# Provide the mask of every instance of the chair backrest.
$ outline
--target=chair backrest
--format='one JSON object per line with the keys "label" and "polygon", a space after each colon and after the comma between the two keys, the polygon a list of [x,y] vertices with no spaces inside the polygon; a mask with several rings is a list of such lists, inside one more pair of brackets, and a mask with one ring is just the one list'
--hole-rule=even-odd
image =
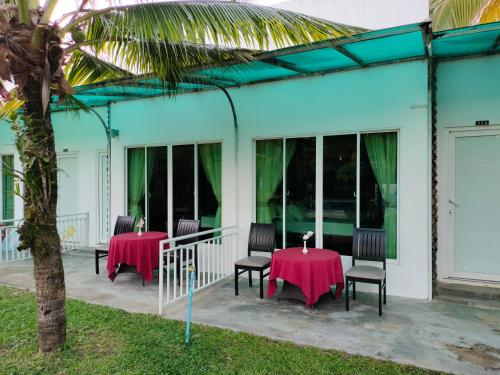
{"label": "chair backrest", "polygon": [[352,258],[353,265],[355,265],[355,260],[363,260],[383,262],[385,270],[386,262],[386,233],[384,229],[356,228],[354,231],[353,241]]}
{"label": "chair backrest", "polygon": [[[177,226],[176,231],[175,237],[185,236],[191,234],[198,233],[200,230],[200,220],[196,220],[180,219]],[[176,245],[182,244],[187,244],[198,241],[198,237],[193,237],[188,239],[177,241]]]}
{"label": "chair backrest", "polygon": [[250,256],[252,251],[259,252],[268,252],[273,253],[275,248],[275,228],[274,224],[269,224],[251,223],[249,235],[248,246],[248,256]]}
{"label": "chair backrest", "polygon": [[132,232],[134,231],[135,217],[133,216],[118,216],[114,229],[114,235],[118,235],[119,234]]}

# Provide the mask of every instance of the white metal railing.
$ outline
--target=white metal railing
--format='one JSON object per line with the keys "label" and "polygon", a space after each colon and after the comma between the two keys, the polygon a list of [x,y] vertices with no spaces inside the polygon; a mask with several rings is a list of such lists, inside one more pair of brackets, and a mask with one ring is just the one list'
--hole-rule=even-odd
{"label": "white metal railing", "polygon": [[[88,231],[89,213],[79,213],[81,214],[63,215],[57,217],[57,226],[61,241],[61,251],[65,252],[88,246]],[[30,250],[18,251],[19,241],[18,227],[23,220],[8,220],[4,221],[0,221],[0,263],[31,258]]]}
{"label": "white metal railing", "polygon": [[[195,270],[196,276],[193,292],[195,292],[212,284],[234,273],[234,263],[237,259],[238,253],[238,226],[230,226],[160,241],[159,248],[159,314],[162,315],[164,306],[188,295],[189,283],[189,274],[188,267],[197,265]],[[176,245],[179,241],[194,239],[199,239],[192,243]],[[201,239],[199,237],[214,236],[209,238]]]}

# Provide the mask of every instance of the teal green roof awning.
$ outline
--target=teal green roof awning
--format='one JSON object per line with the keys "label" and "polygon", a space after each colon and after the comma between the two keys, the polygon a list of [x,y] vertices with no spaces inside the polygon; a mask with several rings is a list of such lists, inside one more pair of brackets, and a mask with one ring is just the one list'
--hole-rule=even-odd
{"label": "teal green roof awning", "polygon": [[[193,70],[184,83],[180,84],[178,94],[206,90],[212,90],[217,87],[229,88],[252,84],[334,72],[338,71],[363,68],[391,63],[426,59],[429,55],[428,48],[432,40],[432,55],[437,59],[446,59],[472,55],[500,53],[500,22],[439,32],[432,34],[429,22],[415,24],[368,32],[333,40],[328,40],[261,53],[255,56],[255,60],[246,64],[236,63],[205,69]],[[75,97],[89,106],[101,106],[109,103],[171,94],[158,79],[144,78],[145,79],[112,81],[77,87]],[[53,110],[65,110],[64,105],[53,103]]]}
{"label": "teal green roof awning", "polygon": [[432,50],[433,48],[433,56],[440,59],[487,54],[492,54],[500,52],[500,21],[494,23],[484,24],[475,26],[438,32],[433,35]]}

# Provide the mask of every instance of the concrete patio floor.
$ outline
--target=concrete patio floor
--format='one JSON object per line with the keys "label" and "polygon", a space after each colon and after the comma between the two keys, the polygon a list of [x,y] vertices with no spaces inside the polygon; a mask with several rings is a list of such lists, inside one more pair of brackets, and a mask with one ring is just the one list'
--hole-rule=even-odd
{"label": "concrete patio floor", "polygon": [[[352,301],[351,311],[346,313],[343,299],[336,301],[329,297],[312,309],[292,301],[280,301],[275,297],[262,300],[258,299],[258,281],[251,289],[243,278],[240,283],[240,295],[235,298],[232,277],[196,293],[193,300],[193,322],[247,332],[275,339],[292,341],[298,344],[345,351],[448,372],[468,374],[500,374],[500,309],[485,306],[481,307],[438,300],[426,301],[389,296],[383,317],[377,317],[377,295],[359,292],[358,301]],[[143,287],[141,279],[136,274],[120,274],[112,284],[106,276],[106,259],[101,260],[101,274],[95,276],[93,254],[85,250],[63,255],[66,276],[67,296],[132,312],[157,313],[158,304],[158,282]],[[0,284],[33,289],[32,262],[28,260],[0,265]],[[181,300],[164,308],[164,318],[184,320],[186,315],[186,300]]]}

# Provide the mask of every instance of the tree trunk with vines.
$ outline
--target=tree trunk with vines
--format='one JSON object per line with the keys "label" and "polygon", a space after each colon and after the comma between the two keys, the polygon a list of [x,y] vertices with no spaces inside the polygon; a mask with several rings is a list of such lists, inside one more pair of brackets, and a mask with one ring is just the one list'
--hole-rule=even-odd
{"label": "tree trunk with vines", "polygon": [[34,274],[36,286],[36,293],[39,351],[44,352],[50,352],[64,344],[66,333],[65,289],[64,272],[61,254],[60,239],[57,229],[57,166],[53,127],[51,122],[50,107],[44,112],[41,95],[41,85],[38,79],[29,78],[23,88],[25,123],[23,129],[23,140],[17,146],[24,148],[20,152],[24,170],[25,188],[24,192],[25,210],[25,217],[20,232],[22,246],[31,250],[34,266]]}

